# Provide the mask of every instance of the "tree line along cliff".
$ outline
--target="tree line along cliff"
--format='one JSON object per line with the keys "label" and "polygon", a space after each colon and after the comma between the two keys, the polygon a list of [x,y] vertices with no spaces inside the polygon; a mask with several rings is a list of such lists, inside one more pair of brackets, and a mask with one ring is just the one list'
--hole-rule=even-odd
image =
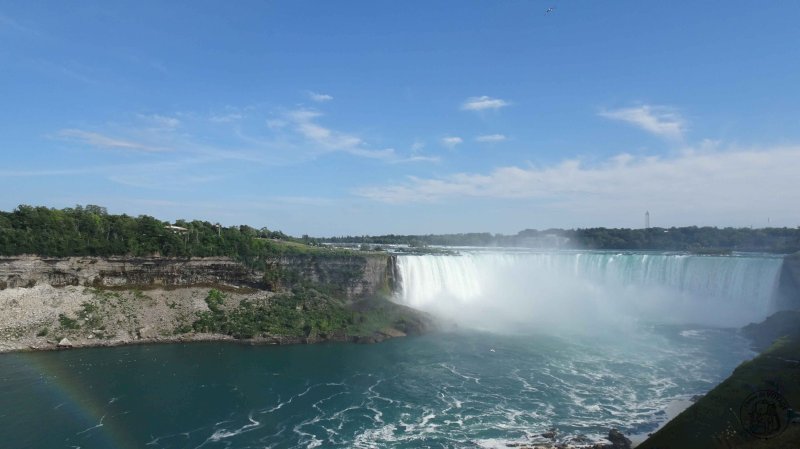
{"label": "tree line along cliff", "polygon": [[320,243],[386,244],[465,246],[526,246],[531,247],[624,250],[662,250],[716,253],[727,251],[756,251],[789,254],[800,250],[800,228],[749,228],[683,227],[634,229],[606,228],[524,230],[514,235],[484,233],[360,236],[313,238],[306,236],[296,238],[265,227],[258,229],[248,226],[225,226],[201,220],[167,222],[145,215],[135,216],[109,214],[104,207],[92,205],[61,209],[21,205],[9,212],[0,211],[0,255],[35,254],[45,256],[124,256],[206,257],[224,256],[233,258],[251,267],[263,269],[270,258],[279,255],[314,254],[318,256],[337,255],[337,249],[323,247]]}
{"label": "tree line along cliff", "polygon": [[345,255],[346,251],[309,245],[310,239],[297,239],[278,231],[273,231],[266,228],[256,229],[249,226],[224,226],[206,221],[195,220],[191,221],[178,220],[174,224],[145,215],[134,217],[123,214],[109,214],[104,207],[92,205],[61,209],[21,205],[11,212],[0,212],[0,255],[11,256],[25,254],[60,257],[77,256],[121,256],[204,257],[229,257],[253,268],[263,269],[277,256],[312,255],[320,257]]}

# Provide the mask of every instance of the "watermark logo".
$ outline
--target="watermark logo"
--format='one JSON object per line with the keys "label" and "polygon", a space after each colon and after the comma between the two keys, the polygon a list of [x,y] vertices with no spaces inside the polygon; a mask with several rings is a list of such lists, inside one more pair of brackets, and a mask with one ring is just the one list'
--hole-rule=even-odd
{"label": "watermark logo", "polygon": [[782,433],[788,426],[792,419],[793,411],[784,397],[775,390],[759,390],[748,396],[740,407],[739,417],[745,432],[754,437],[761,439],[767,439],[775,437]]}

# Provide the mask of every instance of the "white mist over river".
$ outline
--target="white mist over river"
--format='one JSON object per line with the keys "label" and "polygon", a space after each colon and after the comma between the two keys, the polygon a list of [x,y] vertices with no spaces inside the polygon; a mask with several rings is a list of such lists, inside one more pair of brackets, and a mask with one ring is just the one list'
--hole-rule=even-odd
{"label": "white mist over river", "polygon": [[666,253],[574,252],[506,252],[473,250],[456,255],[397,256],[397,267],[401,287],[397,297],[400,302],[479,329],[496,330],[535,328],[539,330],[584,331],[611,326],[625,328],[638,321],[677,324],[694,324],[724,327],[738,327],[764,318],[773,311],[774,294],[782,262],[782,258],[766,256],[706,256]]}

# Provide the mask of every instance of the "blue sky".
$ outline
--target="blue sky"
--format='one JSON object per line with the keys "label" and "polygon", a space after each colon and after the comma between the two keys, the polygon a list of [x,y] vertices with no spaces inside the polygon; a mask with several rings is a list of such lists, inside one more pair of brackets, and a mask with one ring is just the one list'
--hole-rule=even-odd
{"label": "blue sky", "polygon": [[22,203],[59,207],[97,203],[116,213],[147,214],[166,219],[195,218],[316,235],[465,232],[478,231],[513,233],[526,228],[609,226],[641,227],[648,209],[653,225],[800,226],[800,3],[740,1],[679,2],[526,0],[392,2],[388,1],[128,2],[0,2],[0,209],[10,210]]}

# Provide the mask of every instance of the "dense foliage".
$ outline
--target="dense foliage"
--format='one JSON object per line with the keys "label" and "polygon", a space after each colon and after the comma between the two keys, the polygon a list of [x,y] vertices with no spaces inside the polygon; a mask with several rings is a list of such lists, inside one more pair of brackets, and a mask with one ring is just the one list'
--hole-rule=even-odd
{"label": "dense foliage", "polygon": [[267,228],[255,229],[248,226],[225,227],[205,221],[178,221],[173,224],[145,215],[136,217],[108,214],[105,208],[92,205],[58,210],[44,207],[36,207],[21,205],[11,212],[0,212],[0,255],[37,254],[47,256],[108,256],[113,255],[186,257],[197,256],[229,256],[251,266],[263,267],[267,258],[276,255],[306,253],[313,251],[324,254],[321,250],[304,244],[278,231],[271,231]]}
{"label": "dense foliage", "polygon": [[192,326],[192,330],[199,332],[220,333],[239,338],[249,338],[264,336],[313,337],[328,335],[334,332],[346,332],[352,328],[356,332],[356,325],[361,321],[359,312],[350,310],[342,303],[312,289],[302,288],[294,288],[293,292],[255,300],[243,300],[235,307],[224,307],[226,295],[218,290],[211,290],[206,299],[209,311],[197,313],[197,319]]}
{"label": "dense foliage", "polygon": [[724,228],[691,226],[685,227],[633,229],[590,228],[573,230],[551,229],[541,231],[528,229],[512,235],[481,233],[433,235],[399,235],[335,237],[323,240],[334,243],[373,244],[405,244],[413,246],[430,245],[461,246],[519,246],[539,248],[558,248],[628,250],[715,251],[713,250],[757,251],[781,253],[800,251],[800,228]]}

